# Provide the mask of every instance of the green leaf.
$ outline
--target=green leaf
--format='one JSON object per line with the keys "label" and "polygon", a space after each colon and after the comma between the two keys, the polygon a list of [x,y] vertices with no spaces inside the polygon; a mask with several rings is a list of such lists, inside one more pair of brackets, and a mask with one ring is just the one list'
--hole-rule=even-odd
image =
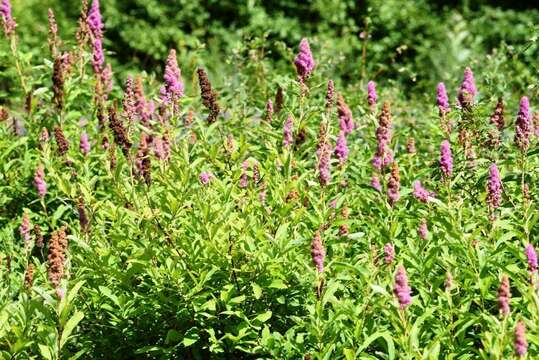
{"label": "green leaf", "polygon": [[262,288],[257,284],[253,282],[251,284],[253,291],[255,299],[259,300],[262,295]]}
{"label": "green leaf", "polygon": [[195,343],[199,340],[199,335],[196,333],[192,333],[189,335],[184,337],[183,341],[182,342],[185,347],[188,347],[194,344]]}
{"label": "green leaf", "polygon": [[258,321],[263,323],[270,319],[272,315],[272,311],[265,311],[267,312],[258,315],[254,320],[254,321]]}
{"label": "green leaf", "polygon": [[42,357],[47,360],[53,360],[53,351],[47,346],[42,344],[38,344],[39,349]]}
{"label": "green leaf", "polygon": [[284,281],[280,279],[276,279],[272,281],[272,282],[269,286],[269,288],[282,289],[286,289],[289,287],[283,282]]}
{"label": "green leaf", "polygon": [[83,312],[77,310],[74,314],[67,322],[62,332],[62,335],[60,341],[60,348],[64,348],[63,347],[69,338],[73,330],[84,317],[84,316]]}

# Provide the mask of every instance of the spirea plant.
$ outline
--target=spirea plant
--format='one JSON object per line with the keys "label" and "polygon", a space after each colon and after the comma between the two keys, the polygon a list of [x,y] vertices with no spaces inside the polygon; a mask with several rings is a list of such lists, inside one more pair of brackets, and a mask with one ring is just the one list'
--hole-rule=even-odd
{"label": "spirea plant", "polygon": [[8,98],[0,100],[0,359],[483,359],[538,358],[539,284],[536,248],[538,231],[537,190],[539,116],[533,114],[535,95],[493,91],[471,67],[463,68],[463,80],[437,81],[424,101],[407,102],[381,77],[346,87],[327,70],[343,59],[331,59],[316,38],[304,37],[295,49],[288,49],[289,71],[269,74],[264,65],[273,60],[255,49],[223,83],[201,57],[189,64],[178,60],[183,48],[170,48],[159,77],[145,73],[115,74],[104,36],[108,30],[98,0],[83,1],[75,39],[67,38],[55,20],[54,9],[48,9],[49,40],[36,66],[19,48],[21,31],[8,0],[3,0],[0,9],[4,45],[10,62],[1,66],[12,77]]}

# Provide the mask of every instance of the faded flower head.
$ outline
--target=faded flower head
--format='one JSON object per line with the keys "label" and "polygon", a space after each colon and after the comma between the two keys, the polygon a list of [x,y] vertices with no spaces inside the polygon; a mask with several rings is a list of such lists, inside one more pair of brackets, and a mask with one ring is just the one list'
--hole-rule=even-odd
{"label": "faded flower head", "polygon": [[333,106],[335,101],[335,89],[333,80],[328,80],[327,84],[326,99],[326,109],[328,110],[332,109]]}
{"label": "faded flower head", "polygon": [[392,135],[392,122],[389,102],[385,101],[383,104],[382,110],[379,119],[379,124],[375,133],[377,141],[376,151],[372,161],[373,168],[380,170],[393,162],[393,153],[390,146]]}
{"label": "faded flower head", "polygon": [[407,142],[407,150],[408,154],[414,154],[416,153],[416,149],[415,140],[413,137],[410,137]]}
{"label": "faded flower head", "polygon": [[22,219],[21,224],[19,228],[20,233],[26,244],[30,239],[30,235],[31,227],[29,217],[27,213],[25,212]]}
{"label": "faded flower head", "polygon": [[202,185],[208,185],[213,176],[211,173],[207,172],[201,172],[199,176],[199,180]]}
{"label": "faded flower head", "polygon": [[395,258],[395,253],[393,245],[390,243],[388,243],[384,245],[384,262],[387,264],[389,264],[393,262]]}
{"label": "faded flower head", "polygon": [[503,98],[499,97],[494,111],[490,118],[490,122],[494,125],[495,125],[498,130],[501,131],[503,130],[505,125],[504,122],[504,105]]}
{"label": "faded flower head", "polygon": [[426,219],[421,219],[418,229],[418,234],[420,238],[420,239],[424,240],[427,238],[428,234],[428,230],[427,223]]}
{"label": "faded flower head", "polygon": [[389,203],[392,207],[400,198],[400,179],[399,168],[396,162],[394,162],[391,171],[387,187],[387,194]]}

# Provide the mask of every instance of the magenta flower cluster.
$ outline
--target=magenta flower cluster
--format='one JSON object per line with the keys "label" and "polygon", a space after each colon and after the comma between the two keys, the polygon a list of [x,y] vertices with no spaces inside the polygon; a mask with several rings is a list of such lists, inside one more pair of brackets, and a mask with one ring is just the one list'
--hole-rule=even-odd
{"label": "magenta flower cluster", "polygon": [[436,101],[439,111],[440,115],[444,115],[450,111],[450,108],[448,96],[446,90],[445,85],[443,82],[439,82],[437,86],[437,101]]}
{"label": "magenta flower cluster", "polygon": [[0,17],[1,15],[5,34],[8,38],[13,33],[17,25],[12,15],[11,5],[9,0],[2,0],[2,2],[0,6]]}
{"label": "magenta flower cluster", "polygon": [[474,99],[477,93],[477,89],[475,83],[474,76],[470,67],[466,67],[464,71],[464,78],[462,82],[458,92],[458,96],[457,100],[461,108],[464,108],[473,104]]}
{"label": "magenta flower cluster", "polygon": [[531,118],[529,106],[529,101],[527,96],[521,97],[519,111],[517,117],[515,127],[515,133],[514,140],[516,144],[522,151],[526,151],[528,148],[530,143],[529,138],[531,131]]}
{"label": "magenta flower cluster", "polygon": [[386,264],[390,264],[394,261],[395,257],[395,253],[393,245],[390,243],[388,243],[384,245],[384,261]]}
{"label": "magenta flower cluster", "polygon": [[176,105],[177,100],[184,95],[184,85],[181,79],[181,72],[178,66],[176,55],[176,51],[173,49],[171,49],[167,58],[164,76],[164,86],[160,90],[161,98],[164,103],[168,104],[172,103],[172,104]]}
{"label": "magenta flower cluster", "polygon": [[46,194],[47,189],[47,185],[45,181],[45,176],[44,169],[43,165],[39,165],[36,170],[35,173],[34,180],[34,184],[37,190],[38,194],[39,197],[43,198]]}
{"label": "magenta flower cluster", "polygon": [[450,144],[448,140],[444,140],[441,145],[440,152],[440,168],[442,172],[444,178],[447,179],[451,177],[452,172],[453,168],[453,164],[451,148]]}
{"label": "magenta flower cluster", "polygon": [[367,85],[367,101],[372,110],[376,104],[378,99],[376,89],[376,85],[374,81],[369,81]]}
{"label": "magenta flower cluster", "polygon": [[95,74],[101,74],[105,60],[103,48],[103,29],[104,27],[101,16],[99,0],[93,0],[87,19],[88,26],[92,35],[92,53],[93,51],[92,63],[94,70]]}
{"label": "magenta flower cluster", "polygon": [[411,295],[411,289],[408,284],[408,279],[407,274],[405,268],[401,265],[398,269],[395,276],[395,282],[394,286],[393,291],[398,300],[401,309],[405,309],[409,305],[410,305],[412,300]]}
{"label": "magenta flower cluster", "polygon": [[487,187],[487,204],[491,210],[497,209],[500,205],[501,196],[502,192],[502,185],[499,171],[495,163],[490,165],[489,170],[489,175]]}
{"label": "magenta flower cluster", "polygon": [[436,195],[435,193],[428,190],[424,188],[421,184],[420,180],[416,180],[413,184],[413,195],[420,201],[424,203],[426,203],[430,200],[434,198]]}
{"label": "magenta flower cluster", "polygon": [[347,159],[349,154],[349,150],[347,145],[346,136],[345,132],[341,130],[339,134],[334,152],[336,157],[338,158],[340,164],[343,165]]}
{"label": "magenta flower cluster", "polygon": [[283,145],[285,148],[289,148],[292,144],[293,140],[293,119],[291,115],[289,114],[285,122],[283,130]]}
{"label": "magenta flower cluster", "polygon": [[311,74],[315,66],[315,62],[307,39],[303,38],[300,42],[299,48],[299,52],[294,61],[296,67],[297,73],[301,82],[304,82]]}
{"label": "magenta flower cluster", "polygon": [[88,134],[85,132],[83,132],[80,136],[80,147],[79,145],[82,154],[85,156],[86,156],[89,154],[91,147],[89,140]]}

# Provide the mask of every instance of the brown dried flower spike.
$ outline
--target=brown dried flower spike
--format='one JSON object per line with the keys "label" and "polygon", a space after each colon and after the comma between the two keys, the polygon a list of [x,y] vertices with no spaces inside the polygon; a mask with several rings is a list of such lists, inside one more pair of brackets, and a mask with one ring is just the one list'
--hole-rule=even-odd
{"label": "brown dried flower spike", "polygon": [[65,252],[66,252],[68,245],[67,238],[65,230],[65,225],[59,229],[53,232],[51,237],[49,249],[48,260],[49,265],[48,268],[48,277],[49,281],[54,288],[58,288],[60,284],[61,278],[63,277],[64,273]]}
{"label": "brown dried flower spike", "polygon": [[60,126],[56,126],[54,127],[54,131],[56,142],[58,147],[58,151],[61,156],[65,155],[69,149],[69,144],[65,136],[61,127]]}
{"label": "brown dried flower spike", "polygon": [[29,263],[26,269],[24,281],[24,287],[28,289],[32,287],[33,283],[34,275],[34,271],[33,264],[31,263]]}
{"label": "brown dried flower spike", "polygon": [[198,68],[197,72],[198,74],[202,101],[205,107],[210,110],[207,120],[210,124],[214,122],[219,114],[220,108],[217,102],[216,95],[212,89],[211,84],[208,78],[207,74],[203,68]]}
{"label": "brown dried flower spike", "polygon": [[117,145],[121,147],[123,153],[126,158],[129,158],[129,152],[132,146],[131,142],[129,141],[126,129],[120,120],[117,115],[116,104],[115,104],[109,108],[109,127],[113,133],[114,139]]}

